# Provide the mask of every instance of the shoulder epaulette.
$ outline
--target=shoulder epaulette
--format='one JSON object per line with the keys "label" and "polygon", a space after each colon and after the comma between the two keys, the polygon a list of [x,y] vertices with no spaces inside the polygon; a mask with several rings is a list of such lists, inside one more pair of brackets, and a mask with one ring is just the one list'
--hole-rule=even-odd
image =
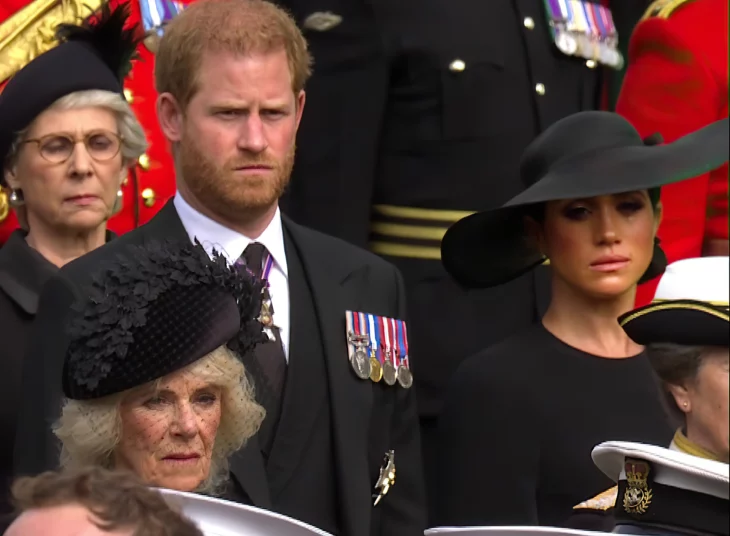
{"label": "shoulder epaulette", "polygon": [[649,7],[641,19],[642,21],[649,18],[660,18],[667,19],[673,12],[687,4],[692,2],[695,0],[655,0]]}
{"label": "shoulder epaulette", "polygon": [[577,510],[582,510],[584,509],[605,511],[614,508],[618,494],[618,487],[616,486],[607,490],[592,498],[577,505],[572,509]]}

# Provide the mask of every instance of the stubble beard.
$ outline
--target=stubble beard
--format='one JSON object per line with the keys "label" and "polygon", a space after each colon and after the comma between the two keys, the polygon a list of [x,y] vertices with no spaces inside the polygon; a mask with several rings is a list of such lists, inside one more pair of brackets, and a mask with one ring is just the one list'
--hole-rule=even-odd
{"label": "stubble beard", "polygon": [[[254,221],[269,212],[277,203],[289,183],[294,163],[295,147],[294,145],[280,162],[259,154],[247,153],[228,161],[221,167],[217,166],[198,146],[188,135],[180,141],[179,156],[179,165],[186,187],[199,203],[209,211],[227,221],[238,223],[246,223]],[[234,169],[240,165],[266,165],[272,168],[271,173],[264,176],[253,176],[245,177],[235,176]]]}

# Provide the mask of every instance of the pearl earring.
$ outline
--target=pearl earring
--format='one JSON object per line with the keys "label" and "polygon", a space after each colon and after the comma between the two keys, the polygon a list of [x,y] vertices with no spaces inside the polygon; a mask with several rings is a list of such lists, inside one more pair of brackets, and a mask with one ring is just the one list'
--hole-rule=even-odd
{"label": "pearl earring", "polygon": [[22,190],[18,188],[19,189],[12,189],[10,195],[8,199],[10,205],[15,208],[19,207],[25,204],[25,201],[23,195]]}

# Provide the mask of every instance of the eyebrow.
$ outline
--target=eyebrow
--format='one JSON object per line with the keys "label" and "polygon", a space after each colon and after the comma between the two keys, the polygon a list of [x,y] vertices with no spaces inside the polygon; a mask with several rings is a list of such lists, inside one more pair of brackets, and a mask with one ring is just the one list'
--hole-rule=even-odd
{"label": "eyebrow", "polygon": [[[215,110],[249,110],[253,107],[249,103],[224,101],[216,103],[210,105],[209,108]],[[281,100],[273,100],[261,103],[259,107],[261,109],[287,109],[291,107],[291,103]]]}
{"label": "eyebrow", "polygon": [[[29,136],[28,140],[29,139],[39,139],[44,138],[50,136],[66,136],[71,138],[75,137],[77,133],[65,130],[62,131],[56,131],[34,136]],[[81,136],[87,136],[91,134],[102,133],[109,133],[118,134],[115,130],[111,130],[103,127],[94,128],[80,131]]]}

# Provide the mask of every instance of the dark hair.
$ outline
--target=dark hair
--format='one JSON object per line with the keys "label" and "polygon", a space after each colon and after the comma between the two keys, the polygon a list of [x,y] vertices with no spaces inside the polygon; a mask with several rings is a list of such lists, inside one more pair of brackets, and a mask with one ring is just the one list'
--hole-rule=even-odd
{"label": "dark hair", "polygon": [[13,500],[18,513],[30,510],[77,504],[87,508],[97,519],[96,526],[102,530],[109,531],[134,529],[133,536],[204,536],[192,521],[185,518],[169,506],[159,492],[145,486],[134,474],[124,471],[111,471],[97,467],[88,467],[77,471],[46,472],[34,477],[24,477],[17,480],[12,487]]}
{"label": "dark hair", "polygon": [[653,368],[663,385],[663,398],[670,416],[684,424],[684,414],[678,406],[668,387],[672,385],[680,386],[696,377],[706,354],[706,348],[698,346],[687,346],[670,343],[652,343],[647,346],[647,356]]}

